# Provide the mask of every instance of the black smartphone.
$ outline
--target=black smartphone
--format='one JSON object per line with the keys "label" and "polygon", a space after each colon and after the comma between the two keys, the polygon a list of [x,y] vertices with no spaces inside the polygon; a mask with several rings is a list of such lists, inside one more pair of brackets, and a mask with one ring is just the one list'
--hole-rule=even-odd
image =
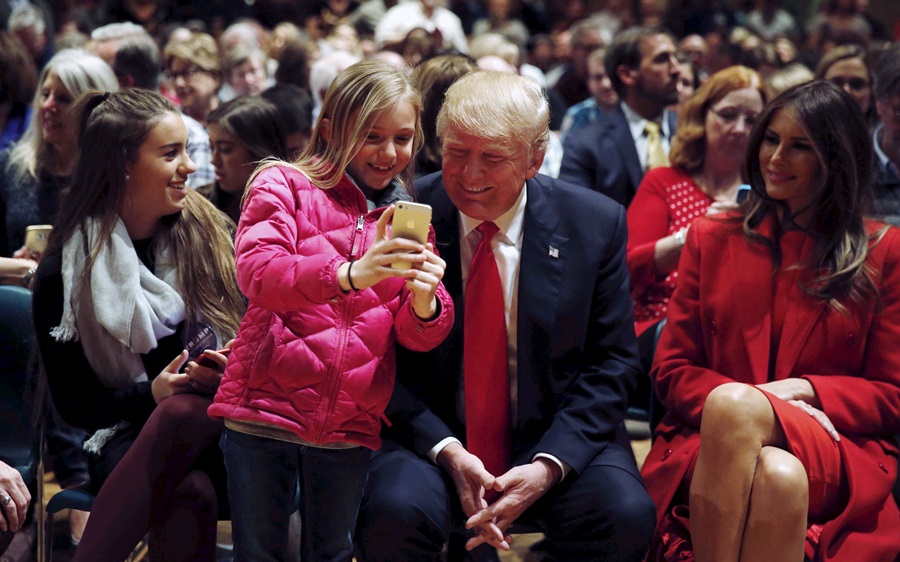
{"label": "black smartphone", "polygon": [[[209,357],[203,353],[197,360],[197,364],[210,368],[215,369],[219,369],[219,364]],[[227,357],[231,352],[230,348],[216,350],[216,352],[223,355]]]}
{"label": "black smartphone", "polygon": [[739,204],[743,202],[747,197],[751,190],[751,186],[747,184],[743,184],[739,186],[736,197],[736,202]]}

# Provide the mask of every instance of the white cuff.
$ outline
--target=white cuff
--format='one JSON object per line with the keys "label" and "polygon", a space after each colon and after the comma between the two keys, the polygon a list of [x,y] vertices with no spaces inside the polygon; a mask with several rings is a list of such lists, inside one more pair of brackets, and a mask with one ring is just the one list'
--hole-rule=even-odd
{"label": "white cuff", "polygon": [[451,436],[444,439],[437,443],[433,448],[428,451],[426,456],[432,461],[430,462],[436,463],[436,457],[444,448],[453,443],[456,443],[462,446],[461,440]]}
{"label": "white cuff", "polygon": [[532,462],[540,458],[546,459],[554,463],[559,467],[561,472],[561,476],[560,481],[562,481],[566,476],[571,469],[568,465],[560,460],[556,457],[552,455],[545,453],[536,453],[532,459]]}

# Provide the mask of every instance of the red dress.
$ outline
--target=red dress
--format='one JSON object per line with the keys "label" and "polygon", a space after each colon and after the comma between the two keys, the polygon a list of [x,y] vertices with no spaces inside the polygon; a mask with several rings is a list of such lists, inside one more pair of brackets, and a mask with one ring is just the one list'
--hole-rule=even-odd
{"label": "red dress", "polygon": [[[656,505],[659,524],[650,560],[692,560],[686,493],[698,450],[700,419],[706,396],[718,385],[736,381],[754,385],[799,376],[812,383],[824,411],[842,437],[836,444],[813,419],[797,408],[767,393],[786,438],[788,450],[803,463],[810,481],[810,526],[807,536],[807,554],[816,561],[894,561],[900,551],[900,514],[890,492],[897,475],[897,446],[894,438],[900,427],[900,234],[891,228],[866,258],[879,297],[859,302],[845,300],[846,315],[807,295],[800,288],[813,274],[788,267],[809,255],[814,243],[803,234],[791,232],[782,237],[783,266],[773,275],[773,264],[768,249],[748,241],[738,220],[701,219],[692,226],[679,268],[680,280],[669,306],[668,321],[658,345],[653,373],[657,392],[668,411],[658,427],[657,436],[642,469],[647,488]],[[870,233],[883,225],[870,223]],[[759,231],[768,235],[767,222]]]}
{"label": "red dress", "polygon": [[646,329],[665,317],[669,300],[676,286],[677,270],[663,277],[657,272],[654,255],[657,241],[662,238],[671,235],[692,223],[696,218],[705,215],[713,200],[698,187],[688,174],[678,168],[660,167],[646,173],[633,200],[627,209],[628,239],[626,258],[630,273],[632,296],[634,303],[635,331],[639,335]]}

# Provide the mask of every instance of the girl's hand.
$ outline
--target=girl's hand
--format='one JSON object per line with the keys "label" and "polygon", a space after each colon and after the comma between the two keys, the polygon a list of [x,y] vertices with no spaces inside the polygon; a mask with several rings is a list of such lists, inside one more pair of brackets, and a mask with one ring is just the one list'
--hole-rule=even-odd
{"label": "girl's hand", "polygon": [[835,442],[840,442],[840,436],[832,423],[825,413],[821,410],[812,406],[805,402],[800,400],[789,400],[788,403],[799,408],[815,419],[827,432]]}
{"label": "girl's hand", "polygon": [[185,393],[193,391],[189,375],[179,372],[181,368],[188,356],[188,352],[184,350],[151,382],[151,393],[156,403],[159,404],[167,398],[175,394]]}
{"label": "girl's hand", "polygon": [[[375,240],[363,256],[354,262],[351,269],[349,262],[341,265],[338,271],[338,278],[342,289],[348,291],[353,288],[360,290],[370,287],[387,278],[394,277],[417,278],[416,266],[427,260],[426,249],[423,245],[411,240],[399,238],[391,240],[387,238],[387,226],[393,214],[394,207],[390,206],[381,216],[376,224]],[[409,262],[413,264],[413,269],[393,269],[392,264],[396,262]]]}
{"label": "girl's hand", "polygon": [[217,391],[227,365],[227,347],[222,353],[212,350],[205,350],[197,361],[189,361],[185,369],[185,373],[189,378],[190,384],[194,391],[201,394],[213,394]]}
{"label": "girl's hand", "polygon": [[436,291],[443,277],[446,266],[446,262],[434,253],[434,249],[432,243],[427,243],[425,253],[426,261],[418,263],[414,263],[411,271],[415,272],[415,276],[407,278],[406,285],[412,295],[412,306],[417,316],[425,321],[435,317],[437,309]]}

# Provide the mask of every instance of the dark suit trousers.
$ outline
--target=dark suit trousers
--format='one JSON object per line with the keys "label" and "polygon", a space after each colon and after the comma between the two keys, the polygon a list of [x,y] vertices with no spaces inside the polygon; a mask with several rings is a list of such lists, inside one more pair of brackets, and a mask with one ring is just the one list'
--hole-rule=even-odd
{"label": "dark suit trousers", "polygon": [[[649,546],[655,525],[655,510],[638,473],[627,438],[612,442],[581,474],[570,474],[527,510],[513,527],[512,532],[543,532],[546,536],[546,560],[636,562],[642,560]],[[364,562],[437,561],[452,531],[463,531],[465,518],[455,489],[449,476],[438,466],[393,442],[385,441],[382,449],[374,453],[358,522],[357,537],[359,559]],[[496,560],[492,546],[481,546],[472,553],[471,560]],[[460,560],[451,544],[450,562]]]}

